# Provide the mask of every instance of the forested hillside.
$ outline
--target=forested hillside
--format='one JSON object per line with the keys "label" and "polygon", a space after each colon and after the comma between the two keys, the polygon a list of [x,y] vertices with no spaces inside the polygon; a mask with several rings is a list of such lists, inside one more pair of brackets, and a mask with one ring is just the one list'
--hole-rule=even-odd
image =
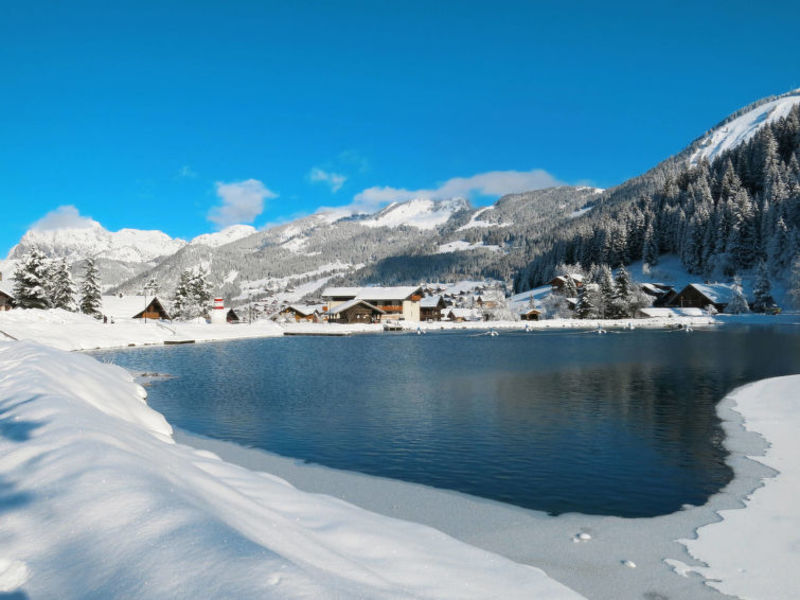
{"label": "forested hillside", "polygon": [[[781,118],[769,119],[770,114],[757,115],[756,125],[747,140],[736,145],[727,140],[719,142],[723,134],[736,133],[737,118],[748,112],[756,114],[758,107],[774,100],[770,98],[740,110],[680,154],[666,161],[646,174],[607,192],[590,213],[535,241],[532,260],[515,278],[515,289],[522,290],[532,288],[549,279],[559,263],[578,263],[587,268],[594,264],[620,265],[641,259],[655,266],[661,253],[677,254],[688,271],[705,278],[725,278],[749,270],[763,260],[773,275],[783,277],[792,259],[800,249],[800,108],[794,92],[781,97],[792,101]],[[711,142],[717,143],[715,150],[731,147],[721,152],[711,152],[703,148]],[[715,156],[710,163],[707,155]]]}

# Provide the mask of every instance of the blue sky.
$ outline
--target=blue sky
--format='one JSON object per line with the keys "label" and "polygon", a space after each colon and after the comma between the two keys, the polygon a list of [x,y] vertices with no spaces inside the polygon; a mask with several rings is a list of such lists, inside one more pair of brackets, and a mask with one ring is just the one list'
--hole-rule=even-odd
{"label": "blue sky", "polygon": [[312,212],[321,206],[375,205],[422,190],[431,195],[455,192],[484,204],[503,192],[561,182],[611,186],[642,172],[686,145],[729,113],[758,98],[800,87],[799,5],[795,2],[754,4],[743,2],[562,3],[548,2],[186,2],[14,2],[0,6],[0,179],[4,213],[0,226],[0,254],[12,246],[28,227],[59,206],[72,206],[112,230],[127,227],[158,229],[185,239],[239,221],[261,226]]}

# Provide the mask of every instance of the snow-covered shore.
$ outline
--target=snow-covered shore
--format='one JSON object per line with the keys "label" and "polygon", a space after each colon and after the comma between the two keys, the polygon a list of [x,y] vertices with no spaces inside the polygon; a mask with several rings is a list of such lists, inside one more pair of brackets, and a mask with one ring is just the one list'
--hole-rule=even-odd
{"label": "snow-covered shore", "polygon": [[[127,319],[105,324],[86,315],[56,309],[42,310],[16,309],[0,313],[0,340],[25,340],[38,342],[61,350],[90,350],[185,342],[206,342],[281,336],[285,334],[316,335],[346,335],[358,333],[380,333],[384,331],[382,324],[276,323],[264,319],[250,324],[209,324],[201,322],[169,322],[135,319]],[[615,329],[689,327],[704,327],[716,323],[712,317],[676,317],[668,318],[601,320],[562,319],[541,321],[413,322],[398,322],[404,331],[475,330],[536,331],[554,329]]]}
{"label": "snow-covered shore", "polygon": [[375,514],[328,496],[302,492],[278,477],[226,463],[211,453],[174,443],[171,426],[144,402],[145,391],[122,368],[103,364],[84,354],[67,353],[30,342],[0,342],[0,592],[16,592],[30,598],[369,598],[581,598],[537,569],[467,545],[428,527]]}
{"label": "snow-covered shore", "polygon": [[261,321],[251,324],[214,324],[183,322],[164,323],[159,321],[135,319],[126,319],[107,324],[86,315],[55,309],[46,310],[17,309],[0,313],[0,340],[16,339],[34,341],[63,350],[87,350],[173,343],[189,340],[203,342],[250,338],[282,336],[284,331],[272,321]]}
{"label": "snow-covered shore", "polygon": [[[698,600],[725,597],[714,588],[749,599],[800,598],[800,584],[794,577],[794,566],[798,562],[797,537],[800,509],[795,503],[800,475],[800,460],[789,436],[800,426],[800,375],[757,382],[734,391],[717,406],[726,432],[727,461],[734,470],[734,479],[703,506],[687,506],[681,511],[653,518],[637,519],[565,513],[556,517],[458,493],[397,481],[337,470],[178,431],[177,438],[195,447],[208,449],[230,461],[253,469],[271,471],[307,491],[334,495],[375,512],[428,525],[468,543],[517,561],[540,566],[552,577],[594,600],[617,600],[621,598],[689,598]],[[781,445],[772,440],[772,427],[780,426]],[[756,431],[764,434],[772,445],[762,460],[766,444]],[[591,540],[575,541],[578,533],[589,533]],[[782,472],[775,477],[776,472],[760,464],[769,464]],[[634,570],[623,565],[630,559],[637,566]],[[746,497],[753,498],[742,511]],[[717,581],[705,581],[698,573]],[[699,528],[699,540],[693,541]]]}
{"label": "snow-covered shore", "polygon": [[[692,556],[708,565],[690,568],[706,578],[711,586],[725,593],[745,598],[783,599],[790,600],[800,598],[800,578],[796,575],[800,562],[800,507],[797,502],[800,491],[800,443],[797,438],[800,427],[800,376],[788,376],[765,380],[740,388],[728,396],[722,403],[722,409],[730,408],[743,416],[746,430],[760,434],[769,444],[765,451],[748,454],[750,458],[774,470],[775,476],[764,478],[762,486],[747,497],[744,510],[732,509],[719,512],[721,521],[699,528],[696,538],[682,540]],[[728,436],[736,436],[732,423],[727,422]],[[737,475],[746,467],[734,465]]]}

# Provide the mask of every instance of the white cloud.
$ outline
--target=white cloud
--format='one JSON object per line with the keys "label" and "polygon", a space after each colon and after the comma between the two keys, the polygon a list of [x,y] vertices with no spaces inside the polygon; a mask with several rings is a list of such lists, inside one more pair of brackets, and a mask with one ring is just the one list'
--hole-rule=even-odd
{"label": "white cloud", "polygon": [[528,171],[495,171],[477,174],[472,176],[451,178],[435,188],[411,190],[386,186],[377,186],[366,189],[355,196],[353,202],[348,208],[355,212],[372,212],[391,202],[401,202],[416,198],[440,199],[456,197],[468,197],[474,194],[489,196],[497,196],[557,186],[565,184],[541,168]]}
{"label": "white cloud", "polygon": [[347,179],[345,175],[328,171],[318,167],[313,167],[309,173],[309,179],[313,182],[324,183],[328,185],[333,193],[335,193],[340,189]]}
{"label": "white cloud", "polygon": [[63,205],[49,212],[31,226],[31,229],[42,231],[48,230],[69,229],[85,229],[100,225],[89,217],[81,216],[77,208],[72,205]]}
{"label": "white cloud", "polygon": [[188,165],[183,165],[179,170],[177,176],[180,178],[196,178],[198,174]]}
{"label": "white cloud", "polygon": [[236,224],[250,224],[264,211],[264,200],[276,198],[277,194],[268,189],[261,181],[254,179],[249,179],[241,182],[224,183],[216,182],[216,192],[222,202],[220,206],[213,207],[209,212],[207,218],[221,228]]}

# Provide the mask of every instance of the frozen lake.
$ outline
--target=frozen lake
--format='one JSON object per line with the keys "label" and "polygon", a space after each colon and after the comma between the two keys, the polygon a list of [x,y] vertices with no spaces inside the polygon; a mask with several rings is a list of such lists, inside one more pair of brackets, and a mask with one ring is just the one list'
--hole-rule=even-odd
{"label": "frozen lake", "polygon": [[550,513],[577,512],[635,517],[668,514],[687,504],[702,504],[731,479],[714,406],[730,390],[748,381],[800,372],[800,327],[727,327],[693,332],[638,330],[600,335],[588,332],[505,333],[497,337],[455,332],[327,337],[273,338],[191,346],[142,348],[94,354],[135,371],[171,373],[175,378],[152,383],[148,402],[174,425],[193,432],[328,466],[450,489]]}

